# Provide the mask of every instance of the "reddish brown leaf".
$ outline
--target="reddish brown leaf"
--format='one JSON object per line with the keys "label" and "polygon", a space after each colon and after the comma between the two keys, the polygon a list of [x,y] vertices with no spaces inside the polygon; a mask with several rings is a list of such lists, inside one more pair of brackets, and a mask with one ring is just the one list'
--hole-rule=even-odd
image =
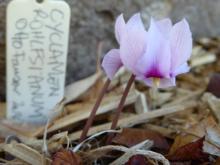
{"label": "reddish brown leaf", "polygon": [[220,157],[218,157],[215,162],[214,165],[220,165]]}
{"label": "reddish brown leaf", "polygon": [[213,74],[208,85],[207,91],[211,93],[217,97],[219,97],[220,99],[220,84],[219,86],[220,82],[220,74],[214,73],[216,74]]}
{"label": "reddish brown leaf", "polygon": [[178,149],[185,145],[190,143],[196,141],[198,138],[192,135],[185,134],[181,134],[176,136],[174,141],[171,147],[170,147],[168,155],[173,155],[176,151]]}
{"label": "reddish brown leaf", "polygon": [[166,140],[163,136],[156,132],[151,130],[141,129],[130,128],[126,128],[124,129],[123,129],[122,133],[118,134],[113,138],[113,142],[117,144],[123,145],[129,147],[133,146],[143,141],[148,139],[153,141],[154,142],[154,146],[153,147],[163,150],[168,150],[169,146]]}
{"label": "reddish brown leaf", "polygon": [[189,143],[177,149],[172,155],[168,155],[167,158],[168,159],[171,161],[204,161],[208,159],[208,154],[204,153],[203,150],[203,144],[205,137],[203,137],[194,142]]}
{"label": "reddish brown leaf", "polygon": [[70,150],[67,150],[63,149],[59,151],[55,154],[54,154],[53,158],[52,165],[65,165],[63,164],[68,165],[82,165],[82,161],[79,155],[78,155]]}
{"label": "reddish brown leaf", "polygon": [[184,162],[170,162],[170,165],[191,165],[191,161],[186,161]]}
{"label": "reddish brown leaf", "polygon": [[149,163],[147,159],[145,159],[147,158],[142,155],[135,155],[131,157],[130,157],[127,163],[124,164],[127,165],[151,165],[151,163]]}

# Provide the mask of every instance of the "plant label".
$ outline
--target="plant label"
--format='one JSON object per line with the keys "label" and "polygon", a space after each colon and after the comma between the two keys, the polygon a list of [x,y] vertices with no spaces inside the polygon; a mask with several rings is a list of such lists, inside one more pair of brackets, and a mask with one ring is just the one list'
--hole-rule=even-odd
{"label": "plant label", "polygon": [[9,3],[7,10],[7,117],[17,122],[22,122],[38,124],[42,124],[46,122],[50,112],[59,101],[63,99],[65,82],[66,65],[68,46],[69,27],[70,19],[70,9],[66,2],[59,0],[14,0]]}

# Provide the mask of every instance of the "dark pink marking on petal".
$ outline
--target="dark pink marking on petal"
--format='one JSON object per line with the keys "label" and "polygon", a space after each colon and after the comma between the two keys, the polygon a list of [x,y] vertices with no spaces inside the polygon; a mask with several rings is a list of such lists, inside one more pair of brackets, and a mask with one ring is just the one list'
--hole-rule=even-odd
{"label": "dark pink marking on petal", "polygon": [[163,76],[158,69],[157,70],[155,66],[154,68],[150,70],[150,71],[146,73],[145,77],[148,78],[165,78]]}

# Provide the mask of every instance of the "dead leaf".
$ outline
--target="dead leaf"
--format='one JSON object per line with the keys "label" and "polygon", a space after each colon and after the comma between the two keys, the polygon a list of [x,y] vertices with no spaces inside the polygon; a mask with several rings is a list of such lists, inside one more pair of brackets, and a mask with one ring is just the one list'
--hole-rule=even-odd
{"label": "dead leaf", "polygon": [[54,154],[52,162],[52,165],[65,165],[63,164],[68,165],[82,165],[82,161],[80,156],[70,150],[67,150],[63,149],[59,151],[55,154]]}
{"label": "dead leaf", "polygon": [[171,162],[170,165],[191,165],[191,161],[185,161],[183,162]]}
{"label": "dead leaf", "polygon": [[169,151],[169,155],[173,155],[177,149],[183,146],[196,140],[197,138],[198,140],[198,138],[192,135],[186,134],[188,135],[177,135]]}
{"label": "dead leaf", "polygon": [[220,82],[220,74],[218,73],[214,73],[216,74],[213,74],[208,85],[207,90],[209,92],[213,94],[217,97],[220,97],[220,84],[219,86]]}
{"label": "dead leaf", "polygon": [[214,164],[215,165],[220,165],[220,157],[218,158],[217,158]]}
{"label": "dead leaf", "polygon": [[175,141],[172,146],[169,152],[169,154],[173,154],[177,149],[178,148],[189,143],[194,141],[200,137],[205,136],[205,140],[203,146],[203,151],[209,154],[217,156],[220,156],[220,129],[213,118],[214,117],[209,116],[209,117],[194,125],[190,128],[189,128],[184,132],[188,134],[176,136]]}
{"label": "dead leaf", "polygon": [[119,144],[122,145],[129,147],[131,147],[143,141],[148,139],[153,141],[154,143],[153,147],[163,150],[168,150],[169,146],[166,140],[163,136],[156,132],[151,130],[143,129],[128,128],[124,128],[122,132],[122,133],[117,134],[113,139],[113,143]]}
{"label": "dead leaf", "polygon": [[0,118],[5,118],[6,114],[6,103],[4,102],[0,102]]}
{"label": "dead leaf", "polygon": [[149,163],[149,162],[146,158],[145,156],[141,155],[135,155],[130,158],[129,159],[127,163],[124,165],[151,165],[151,163]]}
{"label": "dead leaf", "polygon": [[205,137],[203,137],[194,142],[189,143],[180,147],[172,154],[167,156],[167,159],[171,161],[201,161],[199,162],[203,161],[208,160],[208,154],[203,152],[203,143],[205,139]]}

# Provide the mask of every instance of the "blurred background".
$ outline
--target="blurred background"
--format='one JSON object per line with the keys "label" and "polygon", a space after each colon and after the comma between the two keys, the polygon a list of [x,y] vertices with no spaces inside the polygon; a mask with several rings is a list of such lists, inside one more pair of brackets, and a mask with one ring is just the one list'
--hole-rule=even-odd
{"label": "blurred background", "polygon": [[[203,37],[216,37],[220,35],[220,0],[66,0],[71,7],[72,12],[71,25],[71,30],[69,42],[68,65],[67,70],[66,85],[88,76],[95,72],[97,67],[97,60],[101,59],[106,52],[113,47],[118,47],[114,35],[114,23],[116,18],[120,13],[124,13],[125,18],[128,18],[136,12],[140,12],[147,28],[150,16],[157,18],[171,17],[174,22],[181,20],[184,16],[189,21],[191,29],[193,32],[194,40]],[[0,75],[0,101],[5,100],[5,38],[6,7],[10,0],[2,0],[0,3]]]}

